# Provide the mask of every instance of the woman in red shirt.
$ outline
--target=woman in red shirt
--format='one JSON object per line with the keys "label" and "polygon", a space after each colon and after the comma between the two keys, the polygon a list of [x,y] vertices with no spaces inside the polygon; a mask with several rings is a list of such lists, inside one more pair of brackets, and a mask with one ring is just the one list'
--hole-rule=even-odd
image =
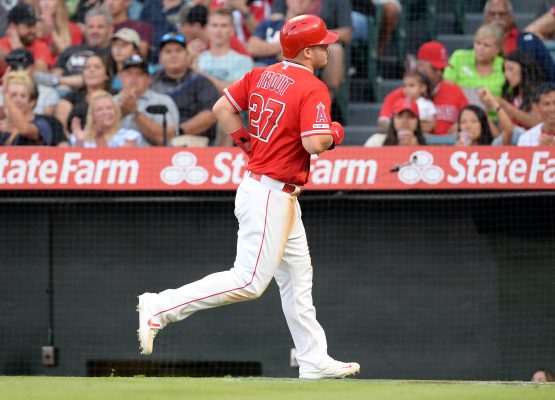
{"label": "woman in red shirt", "polygon": [[55,59],[64,50],[69,46],[81,44],[83,37],[82,32],[76,24],[70,21],[68,12],[65,0],[38,0],[35,4],[35,8],[36,14],[40,16],[40,20],[37,23],[37,37],[41,38],[50,48]]}

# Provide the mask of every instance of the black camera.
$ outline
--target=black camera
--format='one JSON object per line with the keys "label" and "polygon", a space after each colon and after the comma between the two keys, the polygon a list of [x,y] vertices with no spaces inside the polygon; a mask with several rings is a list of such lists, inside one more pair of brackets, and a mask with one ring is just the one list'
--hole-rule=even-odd
{"label": "black camera", "polygon": [[20,48],[21,49],[16,49],[12,51],[7,55],[5,59],[7,63],[12,70],[24,70],[34,63],[34,59],[33,55],[30,51],[26,49]]}

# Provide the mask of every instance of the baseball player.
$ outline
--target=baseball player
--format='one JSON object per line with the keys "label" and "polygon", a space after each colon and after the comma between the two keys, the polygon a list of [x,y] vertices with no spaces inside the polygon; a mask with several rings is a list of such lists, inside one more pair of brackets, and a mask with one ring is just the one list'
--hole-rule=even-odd
{"label": "baseball player", "polygon": [[[228,88],[214,106],[214,111],[225,132],[229,133],[236,144],[249,156],[248,169],[237,191],[235,203],[235,214],[239,222],[237,253],[234,265],[230,270],[209,275],[200,280],[173,290],[166,290],[160,293],[145,293],[138,298],[139,326],[138,335],[142,354],[150,354],[153,350],[153,340],[157,332],[171,322],[180,321],[197,311],[260,297],[274,277],[279,287],[283,311],[297,350],[300,379],[342,378],[359,372],[359,364],[336,361],[328,355],[325,332],[316,319],[312,298],[312,268],[306,235],[297,198],[308,179],[311,154],[319,154],[343,142],[343,127],[330,119],[330,95],[325,85],[314,76],[314,70],[325,66],[328,59],[328,45],[338,40],[338,34],[328,30],[322,19],[312,15],[303,15],[290,20],[281,28],[280,41],[285,61],[266,67],[256,68]],[[240,113],[248,110],[248,128],[243,127]]]}

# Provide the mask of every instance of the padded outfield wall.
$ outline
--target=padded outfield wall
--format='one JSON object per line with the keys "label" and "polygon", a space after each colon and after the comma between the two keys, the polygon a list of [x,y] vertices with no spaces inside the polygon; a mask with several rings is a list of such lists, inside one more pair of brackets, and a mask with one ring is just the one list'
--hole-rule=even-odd
{"label": "padded outfield wall", "polygon": [[[300,198],[314,266],[314,297],[318,318],[327,332],[330,354],[340,360],[361,362],[363,378],[452,379],[528,379],[535,368],[554,365],[555,347],[552,338],[555,325],[555,217],[552,192],[417,191],[407,192],[306,192]],[[162,291],[232,266],[235,249],[237,224],[233,214],[233,192],[107,192],[5,191],[1,193],[0,230],[2,239],[0,302],[4,317],[0,320],[0,375],[73,375],[104,374],[107,367],[114,375],[144,373],[146,359],[155,363],[157,374],[211,375],[220,373],[237,375],[296,376],[297,370],[290,366],[291,339],[281,311],[278,290],[274,282],[260,300],[202,312],[162,330],[155,342],[155,353],[150,359],[139,356],[135,333],[137,327],[136,296],[145,291]],[[56,367],[41,365],[41,346],[53,344],[58,350]]]}

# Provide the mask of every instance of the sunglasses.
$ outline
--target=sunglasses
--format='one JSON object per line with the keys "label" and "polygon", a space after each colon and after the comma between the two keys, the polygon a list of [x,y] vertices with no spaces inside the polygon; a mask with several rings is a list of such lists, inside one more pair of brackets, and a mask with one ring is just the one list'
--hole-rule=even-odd
{"label": "sunglasses", "polygon": [[170,32],[165,34],[161,37],[161,43],[166,43],[164,42],[172,41],[177,42],[184,45],[186,44],[186,39],[184,35],[177,33]]}

